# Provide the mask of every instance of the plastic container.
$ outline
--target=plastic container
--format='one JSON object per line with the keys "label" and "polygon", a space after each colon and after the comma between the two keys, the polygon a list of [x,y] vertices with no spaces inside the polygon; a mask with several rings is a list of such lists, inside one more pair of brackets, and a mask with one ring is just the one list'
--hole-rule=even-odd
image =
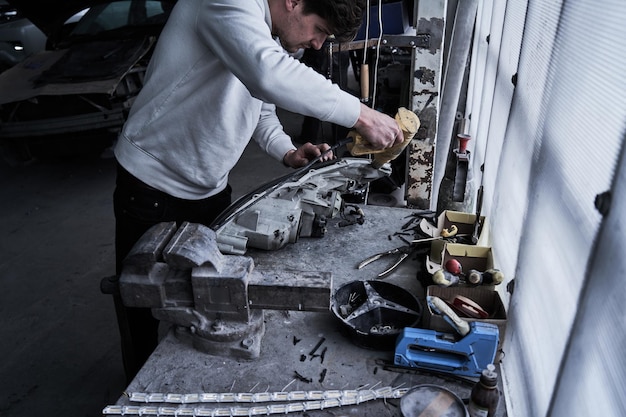
{"label": "plastic container", "polygon": [[331,310],[340,323],[341,327],[354,344],[361,347],[379,350],[393,350],[398,337],[406,327],[417,327],[421,321],[423,308],[420,302],[412,293],[401,287],[390,283],[378,280],[362,281],[357,280],[348,283],[338,288],[331,298]]}
{"label": "plastic container", "polygon": [[479,380],[472,389],[469,402],[468,409],[470,417],[494,417],[499,403],[500,395],[497,387],[498,383],[498,375],[495,371],[495,365],[489,364],[485,370],[484,369]]}

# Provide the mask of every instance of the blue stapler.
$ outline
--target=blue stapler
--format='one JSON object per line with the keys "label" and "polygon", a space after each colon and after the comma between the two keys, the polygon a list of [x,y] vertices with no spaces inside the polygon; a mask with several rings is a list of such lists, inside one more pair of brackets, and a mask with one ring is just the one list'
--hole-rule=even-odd
{"label": "blue stapler", "polygon": [[467,322],[459,318],[445,302],[437,297],[428,296],[426,301],[434,312],[442,315],[447,322],[451,324],[458,334],[440,332],[427,329],[405,328],[397,339],[393,364],[401,366],[419,368],[473,378],[479,378],[483,369],[494,362],[499,339],[499,331],[497,326],[491,323],[475,322]]}

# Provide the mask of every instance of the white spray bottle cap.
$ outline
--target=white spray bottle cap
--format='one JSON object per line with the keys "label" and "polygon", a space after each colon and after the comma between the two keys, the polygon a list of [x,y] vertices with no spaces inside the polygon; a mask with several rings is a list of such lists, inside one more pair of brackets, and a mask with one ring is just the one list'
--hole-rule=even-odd
{"label": "white spray bottle cap", "polygon": [[495,365],[493,364],[488,364],[486,368],[482,372],[482,377],[483,377],[488,380],[493,382],[497,381],[498,374],[497,374]]}

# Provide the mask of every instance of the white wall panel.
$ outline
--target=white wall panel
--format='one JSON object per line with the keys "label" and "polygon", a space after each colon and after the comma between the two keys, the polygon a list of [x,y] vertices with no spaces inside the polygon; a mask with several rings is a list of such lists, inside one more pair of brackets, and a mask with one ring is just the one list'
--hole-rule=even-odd
{"label": "white wall panel", "polygon": [[[618,0],[565,2],[563,9],[551,71],[551,88],[547,95],[546,141],[551,147],[545,151],[545,165],[556,186],[546,191],[558,191],[564,215],[561,222],[572,230],[560,263],[571,270],[560,282],[565,284],[552,286],[561,322],[569,322],[567,345],[587,346],[587,355],[579,356],[555,349],[550,352],[563,358],[559,365],[566,376],[557,380],[553,400],[560,404],[547,415],[564,416],[623,416],[626,373],[624,366],[625,314],[619,307],[624,300],[624,275],[618,280],[612,280],[616,286],[607,286],[616,271],[624,271],[625,238],[614,233],[624,224],[618,213],[625,213],[623,199],[617,199],[611,210],[613,217],[609,220],[617,229],[606,228],[600,240],[596,237],[602,217],[594,207],[595,196],[611,188],[626,128],[626,56],[622,53],[626,48],[626,3]],[[614,195],[618,196],[625,186],[618,176],[614,186]],[[572,380],[571,376],[579,374],[581,368],[590,371],[581,381]],[[600,243],[600,251],[595,253],[594,243]],[[615,256],[605,256],[613,252]]]}
{"label": "white wall panel", "polygon": [[[485,0],[481,11],[483,24],[476,28],[479,32],[475,38],[477,55],[479,59],[472,71],[484,73],[481,84],[477,81],[472,88],[476,90],[473,102],[468,106],[471,116],[470,133],[474,139],[473,160],[472,169],[474,173],[473,182],[477,189],[483,180],[485,192],[483,204],[483,213],[490,217],[494,214],[491,209],[495,191],[495,185],[501,153],[514,91],[512,79],[517,70],[523,32],[523,23],[525,15],[525,2],[517,2],[509,7],[506,2]],[[505,257],[498,257],[498,265],[509,277],[513,276],[515,265],[512,261],[507,266]],[[487,44],[487,52],[483,61],[480,56],[482,43]],[[483,163],[485,171],[484,180],[480,169]],[[505,294],[502,294],[506,305],[508,303]],[[477,75],[475,80],[482,80]],[[491,10],[486,9],[490,6]]]}
{"label": "white wall panel", "polygon": [[[476,139],[478,162],[484,153],[485,166],[485,192],[484,213],[488,216],[496,261],[509,278],[515,277],[515,292],[511,299],[502,367],[510,416],[555,416],[624,415],[625,359],[626,321],[617,301],[624,299],[623,275],[626,250],[622,234],[605,251],[616,256],[622,255],[617,263],[622,279],[611,281],[594,266],[594,245],[602,218],[593,205],[595,196],[610,188],[626,128],[626,4],[623,0],[513,1],[504,2],[484,0],[480,7],[472,71],[483,72],[472,75],[469,111],[474,113],[470,131]],[[504,15],[501,39],[493,36],[498,30],[490,30],[491,38],[500,48],[495,51],[480,44],[486,29],[484,21],[490,13],[493,22]],[[612,212],[626,212],[623,200]],[[593,282],[604,283],[613,282],[613,291],[605,285],[593,286]],[[594,398],[602,400],[603,407],[592,406]],[[517,87],[512,87],[511,78],[517,72]],[[623,232],[623,222],[616,222],[618,229]],[[607,231],[604,244],[612,238]],[[607,361],[620,365],[615,369]],[[611,388],[603,390],[608,381]],[[485,152],[479,146],[488,146]]]}
{"label": "white wall panel", "polygon": [[[541,119],[540,104],[547,77],[547,63],[552,52],[552,44],[558,21],[559,1],[539,2],[542,10],[534,12],[524,2],[508,1],[506,12],[502,45],[500,51],[498,77],[489,131],[489,147],[485,169],[485,192],[487,196],[485,207],[492,220],[492,240],[500,266],[511,279],[515,274],[520,241],[524,228],[529,189],[531,163]],[[527,19],[528,15],[532,17],[533,13],[545,16],[540,20]],[[513,78],[517,74],[517,86],[513,86]],[[513,104],[508,103],[514,93]]]}
{"label": "white wall panel", "polygon": [[[518,68],[512,66],[513,61],[507,53],[508,40],[502,43],[501,70],[498,75],[500,82],[496,89],[496,96],[509,94],[512,76],[517,73],[517,80],[509,119],[504,119],[496,115],[502,106],[494,104],[490,131],[506,132],[498,153],[498,143],[489,143],[485,184],[493,184],[493,198],[490,214],[492,221],[492,241],[497,259],[507,276],[516,278],[515,292],[510,304],[508,332],[505,339],[503,370],[503,377],[506,383],[508,406],[514,416],[541,416],[539,409],[547,407],[550,397],[542,385],[552,386],[550,381],[537,376],[550,360],[540,354],[551,338],[541,337],[543,331],[536,316],[538,311],[533,304],[534,295],[540,293],[541,283],[546,277],[527,278],[521,275],[517,267],[520,254],[520,246],[526,238],[528,227],[528,201],[534,191],[531,187],[532,181],[534,157],[541,142],[541,130],[543,115],[541,105],[548,76],[548,66],[558,22],[560,2],[529,2],[527,9],[514,2],[507,2],[504,39],[515,39],[523,34]],[[490,172],[487,165],[500,156],[497,175]],[[530,381],[539,380],[536,389],[528,389]]]}
{"label": "white wall panel", "polygon": [[582,297],[580,301],[570,346],[566,354],[562,374],[559,379],[550,416],[626,416],[626,411],[626,355],[626,312],[623,303],[626,298],[626,287],[624,280],[626,273],[626,260],[624,248],[626,248],[626,225],[623,217],[626,212],[626,146],[622,146],[620,167],[612,191],[612,202],[610,211],[598,237],[596,250],[593,252]]}

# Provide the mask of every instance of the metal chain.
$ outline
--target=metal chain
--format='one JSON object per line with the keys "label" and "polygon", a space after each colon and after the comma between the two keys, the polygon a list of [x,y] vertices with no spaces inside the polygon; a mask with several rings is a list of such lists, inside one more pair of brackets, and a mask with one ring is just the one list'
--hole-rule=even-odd
{"label": "metal chain", "polygon": [[357,405],[364,402],[381,399],[394,399],[401,398],[410,388],[403,388],[394,389],[390,387],[384,387],[374,390],[349,390],[305,391],[262,393],[210,393],[188,394],[133,393],[127,394],[130,400],[136,402],[155,402],[175,404],[206,403],[219,403],[223,402],[238,403],[301,401],[283,404],[272,404],[247,407],[231,407],[209,408],[201,406],[192,407],[183,405],[177,407],[173,406],[162,406],[109,405],[103,409],[102,415],[137,416],[196,416],[225,417],[267,415],[320,410],[350,405]]}

